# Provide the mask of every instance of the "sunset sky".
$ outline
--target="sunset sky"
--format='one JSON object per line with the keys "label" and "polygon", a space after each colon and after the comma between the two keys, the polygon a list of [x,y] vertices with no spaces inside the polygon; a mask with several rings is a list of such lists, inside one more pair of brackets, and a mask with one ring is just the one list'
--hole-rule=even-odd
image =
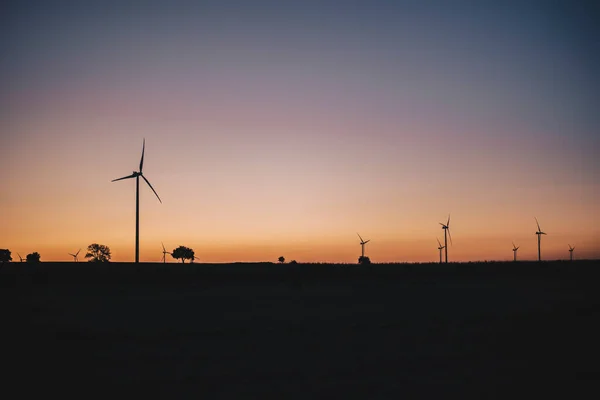
{"label": "sunset sky", "polygon": [[516,242],[521,260],[537,258],[536,216],[547,235],[541,239],[544,259],[568,259],[568,243],[575,246],[574,258],[600,258],[600,29],[596,27],[600,12],[590,2],[576,1],[196,1],[4,1],[0,7],[0,213],[0,248],[10,248],[15,259],[37,250],[43,261],[71,260],[68,254],[95,242],[111,247],[114,262],[134,260],[135,216],[135,180],[111,181],[138,169],[144,137],[146,141],[144,173],[163,200],[162,205],[143,181],[140,187],[140,261],[160,261],[163,241],[168,251],[180,245],[193,248],[200,262],[275,261],[281,255],[299,262],[356,262],[361,250],[357,233],[369,241],[365,252],[373,262],[425,262],[438,260],[437,239],[443,242],[442,223],[451,212],[449,261],[512,260],[512,241]]}

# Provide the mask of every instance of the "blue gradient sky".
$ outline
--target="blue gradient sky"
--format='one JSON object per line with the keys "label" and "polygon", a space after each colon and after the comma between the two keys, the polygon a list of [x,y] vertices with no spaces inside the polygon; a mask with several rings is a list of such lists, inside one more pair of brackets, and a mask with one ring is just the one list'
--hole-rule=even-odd
{"label": "blue gradient sky", "polygon": [[3,4],[0,74],[1,183],[0,206],[4,211],[0,245],[22,254],[39,250],[43,260],[63,260],[66,254],[95,241],[112,247],[115,261],[133,260],[134,216],[134,181],[110,183],[111,179],[130,174],[139,162],[142,138],[147,138],[145,173],[164,200],[161,206],[146,187],[141,190],[141,260],[160,260],[162,240],[169,249],[182,244],[194,248],[202,261],[274,260],[280,255],[300,261],[355,261],[361,250],[355,232],[372,239],[366,252],[375,262],[437,260],[437,238],[444,238],[438,223],[453,213],[451,260],[512,259],[511,240],[520,245],[523,258],[535,258],[535,215],[548,235],[543,244],[548,258],[568,258],[567,243],[576,245],[576,257],[599,257],[599,105],[600,37],[596,23],[600,14],[592,2],[355,1],[143,2],[22,1]]}

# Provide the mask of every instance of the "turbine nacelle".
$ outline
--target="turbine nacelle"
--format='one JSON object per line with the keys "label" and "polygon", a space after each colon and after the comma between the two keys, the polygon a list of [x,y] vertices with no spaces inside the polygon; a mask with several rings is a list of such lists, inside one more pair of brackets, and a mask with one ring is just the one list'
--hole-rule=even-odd
{"label": "turbine nacelle", "polygon": [[445,224],[440,222],[439,224],[441,225],[443,230],[445,230],[445,233],[446,231],[450,240],[451,245],[453,244],[449,228],[450,220],[450,213],[447,220],[447,221]]}
{"label": "turbine nacelle", "polygon": [[369,242],[370,240],[371,239],[364,241],[366,240],[362,240],[364,239],[357,233],[358,237],[359,235],[360,240],[360,244],[363,245]]}
{"label": "turbine nacelle", "polygon": [[438,250],[441,250],[445,248],[445,246],[441,245],[440,241],[438,241],[440,240],[436,238],[436,239],[438,243]]}
{"label": "turbine nacelle", "polygon": [[541,232],[541,228],[538,221],[536,217],[534,217],[537,225],[538,230],[536,232],[537,235],[542,235],[540,234],[546,235],[546,233],[542,231]]}

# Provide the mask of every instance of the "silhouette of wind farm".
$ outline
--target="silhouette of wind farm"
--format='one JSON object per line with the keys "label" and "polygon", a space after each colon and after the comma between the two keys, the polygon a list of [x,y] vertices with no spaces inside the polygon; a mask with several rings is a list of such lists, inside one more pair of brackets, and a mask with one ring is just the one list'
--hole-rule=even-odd
{"label": "silhouette of wind farm", "polygon": [[439,260],[440,264],[443,262],[442,257],[442,250],[446,247],[442,245],[441,245],[440,241],[436,237],[436,239],[438,243],[439,256]]}
{"label": "silhouette of wind farm", "polygon": [[163,247],[162,255],[162,259],[160,259],[164,262],[162,263],[166,263],[166,256],[167,254],[172,256],[172,253],[167,251],[166,250],[164,245],[161,241],[162,249]]}
{"label": "silhouette of wind farm", "polygon": [[78,255],[81,249],[81,247],[75,254],[71,253],[67,253],[73,257],[73,261],[76,262],[78,262]]}
{"label": "silhouette of wind farm", "polygon": [[573,261],[573,252],[575,248],[576,247],[573,247],[569,244],[568,243],[569,249],[570,261]]}
{"label": "silhouette of wind farm", "polygon": [[[600,1],[166,1],[35,1],[8,1],[1,7],[2,27],[0,171],[0,300],[1,386],[6,400],[55,394],[62,398],[107,398],[236,399],[477,399],[544,398],[582,399],[600,397],[600,169],[599,144]],[[537,246],[530,234],[534,216]],[[149,160],[145,160],[145,137],[149,140]]]}
{"label": "silhouette of wind farm", "polygon": [[546,233],[542,231],[541,230],[539,223],[536,217],[534,217],[537,225],[538,230],[536,231],[538,247],[538,261],[541,261],[541,235],[546,235]]}
{"label": "silhouette of wind farm", "polygon": [[365,241],[357,232],[358,237],[359,236],[361,248],[361,257],[365,258],[365,246],[370,240],[370,239]]}
{"label": "silhouette of wind farm", "polygon": [[517,247],[514,243],[513,241],[512,243],[513,247],[512,251],[513,249],[513,261],[517,262],[517,252],[519,248],[520,247]]}
{"label": "silhouette of wind farm", "polygon": [[141,176],[154,193],[161,204],[162,201],[155,190],[152,186],[148,179],[144,176],[142,172],[143,168],[145,147],[145,140],[144,138],[142,153],[139,166],[139,171],[133,171],[131,175],[112,180],[111,182],[135,178],[136,180],[136,225],[135,248],[135,262],[139,264],[139,179]]}
{"label": "silhouette of wind farm", "polygon": [[445,262],[448,263],[448,254],[447,241],[447,237],[450,237],[450,242],[452,245],[452,239],[450,233],[449,227],[450,223],[450,213],[449,215],[446,224],[440,222],[439,224],[441,225],[443,230],[444,230],[444,240],[445,258]]}

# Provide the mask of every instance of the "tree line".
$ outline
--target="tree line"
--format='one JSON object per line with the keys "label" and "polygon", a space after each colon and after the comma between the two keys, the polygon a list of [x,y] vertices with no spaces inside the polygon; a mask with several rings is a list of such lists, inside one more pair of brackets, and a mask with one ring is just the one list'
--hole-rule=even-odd
{"label": "tree line", "polygon": [[[87,251],[84,257],[90,262],[110,262],[111,256],[111,251],[108,246],[96,243],[92,243],[87,247]],[[196,258],[194,250],[184,246],[179,246],[171,252],[166,252],[169,254],[175,259],[180,260],[183,264],[187,260],[193,262]],[[12,254],[9,249],[0,249],[0,262],[4,263],[13,261]],[[40,262],[41,257],[38,252],[34,252],[27,255],[25,259],[26,262],[31,263],[35,263]],[[284,256],[280,256],[277,261],[283,264],[285,260]],[[289,264],[296,264],[296,260],[292,260]],[[19,256],[21,262],[24,260]]]}
{"label": "tree line", "polygon": [[[111,256],[111,251],[109,247],[105,245],[96,243],[92,243],[87,247],[87,251],[84,257],[90,262],[110,262]],[[169,253],[174,259],[180,259],[184,264],[186,260],[194,261],[196,257],[193,249],[184,246],[180,246]],[[0,249],[0,262],[5,263],[13,261],[12,252],[8,249]],[[41,257],[38,252],[33,252],[26,256],[25,260],[18,256],[21,262],[25,261],[29,263],[35,263],[40,262]]]}

